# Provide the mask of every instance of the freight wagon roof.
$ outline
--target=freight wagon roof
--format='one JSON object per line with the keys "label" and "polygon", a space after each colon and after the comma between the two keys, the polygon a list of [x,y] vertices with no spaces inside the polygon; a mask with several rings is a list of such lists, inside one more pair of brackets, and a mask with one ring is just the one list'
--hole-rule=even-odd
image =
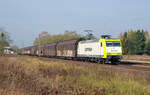
{"label": "freight wagon roof", "polygon": [[67,40],[60,42],[58,42],[58,45],[65,44],[75,43],[83,40],[82,38],[78,38],[80,39],[75,39]]}
{"label": "freight wagon roof", "polygon": [[20,48],[22,49],[20,50],[25,49],[35,48],[37,46],[29,46],[28,47]]}
{"label": "freight wagon roof", "polygon": [[57,44],[58,43],[49,43],[44,45],[48,46],[53,46]]}
{"label": "freight wagon roof", "polygon": [[37,46],[40,47],[53,46],[57,44],[58,43],[46,43],[48,44],[44,44]]}

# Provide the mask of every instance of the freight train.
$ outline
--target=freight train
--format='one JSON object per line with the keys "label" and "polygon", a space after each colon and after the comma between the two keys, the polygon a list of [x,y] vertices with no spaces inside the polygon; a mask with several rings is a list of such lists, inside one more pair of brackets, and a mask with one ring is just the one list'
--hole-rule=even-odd
{"label": "freight train", "polygon": [[38,56],[47,57],[54,57],[67,59],[78,60],[83,60],[94,61],[100,63],[115,63],[120,62],[120,61],[122,57],[122,50],[121,43],[120,39],[113,39],[109,36],[108,35],[104,35],[98,40],[94,40],[76,39],[68,40],[55,43],[52,43],[40,45],[27,47],[23,48],[19,50],[19,54],[24,55]]}

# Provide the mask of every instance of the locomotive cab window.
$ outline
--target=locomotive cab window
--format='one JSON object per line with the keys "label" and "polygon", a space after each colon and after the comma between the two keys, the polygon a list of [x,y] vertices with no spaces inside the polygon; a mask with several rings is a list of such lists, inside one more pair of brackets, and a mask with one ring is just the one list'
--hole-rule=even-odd
{"label": "locomotive cab window", "polygon": [[113,41],[113,46],[117,46],[115,47],[119,46],[118,47],[120,46],[120,42],[119,41],[115,41],[114,43]]}
{"label": "locomotive cab window", "polygon": [[107,47],[112,47],[113,45],[112,41],[107,41],[106,44]]}
{"label": "locomotive cab window", "polygon": [[118,41],[106,41],[106,46],[109,47],[113,47],[111,46],[116,47],[120,47],[120,42]]}

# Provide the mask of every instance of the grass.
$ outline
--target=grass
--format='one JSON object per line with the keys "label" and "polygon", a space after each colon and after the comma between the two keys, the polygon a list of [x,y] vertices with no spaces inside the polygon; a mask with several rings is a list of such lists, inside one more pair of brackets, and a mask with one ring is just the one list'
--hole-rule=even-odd
{"label": "grass", "polygon": [[99,64],[84,66],[73,64],[69,64],[61,62],[58,62],[44,61],[37,58],[29,57],[1,57],[0,60],[0,95],[150,95],[150,81],[149,76],[131,73],[125,72],[115,72],[111,70],[107,70],[101,69],[96,66]]}

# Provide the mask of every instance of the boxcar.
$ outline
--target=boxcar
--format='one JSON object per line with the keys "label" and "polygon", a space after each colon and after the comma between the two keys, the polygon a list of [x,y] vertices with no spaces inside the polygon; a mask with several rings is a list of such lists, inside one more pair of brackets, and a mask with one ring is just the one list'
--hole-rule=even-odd
{"label": "boxcar", "polygon": [[23,48],[20,50],[21,54],[26,55],[30,55],[31,51],[31,46],[29,47]]}
{"label": "boxcar", "polygon": [[78,42],[82,40],[83,39],[71,39],[73,40],[68,40],[61,42],[58,43],[56,49],[58,50],[56,50],[58,58],[59,57],[63,57],[72,58],[77,57],[77,48]]}
{"label": "boxcar", "polygon": [[43,55],[49,57],[55,57],[56,55],[56,47],[57,43],[48,43],[50,44],[45,44],[44,48]]}
{"label": "boxcar", "polygon": [[34,46],[30,47],[30,54],[34,56],[38,54],[36,54],[37,52],[37,46]]}
{"label": "boxcar", "polygon": [[44,56],[45,54],[44,55],[45,51],[45,44],[41,44],[43,45],[38,45],[37,48],[37,53],[36,51],[37,56]]}

